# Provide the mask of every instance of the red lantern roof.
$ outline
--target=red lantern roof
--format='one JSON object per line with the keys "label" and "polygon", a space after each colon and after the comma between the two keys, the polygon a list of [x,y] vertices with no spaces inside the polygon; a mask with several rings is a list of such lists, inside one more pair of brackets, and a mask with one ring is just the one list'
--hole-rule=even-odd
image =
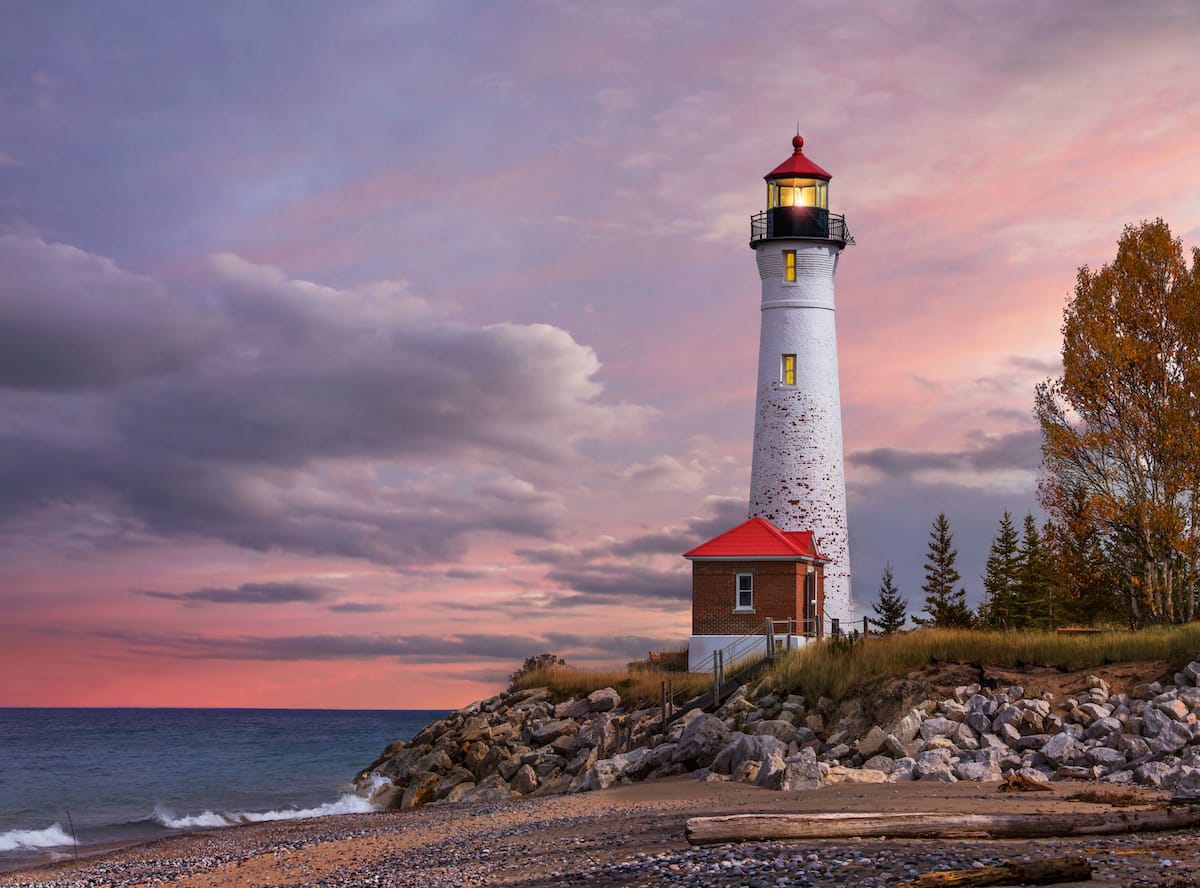
{"label": "red lantern roof", "polygon": [[781,178],[817,178],[827,180],[832,179],[831,175],[806,157],[802,151],[804,140],[798,133],[792,140],[794,154],[764,177],[768,181]]}
{"label": "red lantern roof", "polygon": [[828,562],[828,558],[818,553],[813,543],[813,531],[782,531],[762,518],[754,517],[683,554],[684,558],[724,558],[802,560]]}

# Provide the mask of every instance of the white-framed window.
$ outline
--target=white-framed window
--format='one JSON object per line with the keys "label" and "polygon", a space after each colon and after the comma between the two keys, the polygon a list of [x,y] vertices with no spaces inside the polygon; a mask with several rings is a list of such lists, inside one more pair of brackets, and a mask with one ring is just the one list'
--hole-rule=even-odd
{"label": "white-framed window", "polygon": [[736,591],[735,606],[735,611],[753,611],[753,573],[735,573],[735,587]]}
{"label": "white-framed window", "polygon": [[781,356],[780,379],[782,384],[791,386],[796,384],[796,354],[784,354]]}

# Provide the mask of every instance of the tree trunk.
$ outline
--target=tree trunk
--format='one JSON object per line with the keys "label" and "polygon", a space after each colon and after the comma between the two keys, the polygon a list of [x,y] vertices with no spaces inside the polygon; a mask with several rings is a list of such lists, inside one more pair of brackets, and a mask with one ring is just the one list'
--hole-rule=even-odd
{"label": "tree trunk", "polygon": [[864,813],[756,814],[690,818],[686,826],[687,839],[693,844],[708,844],[738,841],[867,837],[934,838],[986,837],[993,838],[1027,838],[1057,836],[1100,835],[1178,829],[1200,825],[1200,806],[1190,805],[1159,809],[1125,809],[1102,812],[989,814],[952,814],[911,812],[878,814]]}
{"label": "tree trunk", "polygon": [[924,874],[908,884],[907,888],[978,888],[999,885],[1051,885],[1066,882],[1090,881],[1092,877],[1092,867],[1085,857],[1068,857],[1056,860],[1014,861],[1004,865],[965,870],[934,872]]}

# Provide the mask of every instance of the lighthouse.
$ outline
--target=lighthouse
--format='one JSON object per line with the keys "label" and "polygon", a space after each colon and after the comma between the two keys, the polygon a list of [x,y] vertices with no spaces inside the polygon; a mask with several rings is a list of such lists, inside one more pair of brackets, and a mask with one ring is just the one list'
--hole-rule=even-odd
{"label": "lighthouse", "polygon": [[795,136],[792,155],[766,175],[766,209],[751,217],[751,242],[761,283],[761,327],[749,516],[766,520],[784,532],[812,531],[812,543],[829,562],[824,566],[823,620],[851,617],[851,590],[835,316],[835,275],[842,250],[853,242],[842,216],[829,213],[830,174],[803,154],[804,138]]}
{"label": "lighthouse", "polygon": [[803,155],[804,139],[795,136],[792,156],[766,175],[766,209],[751,217],[751,238],[761,282],[761,325],[749,519],[683,554],[692,564],[692,631],[688,646],[689,669],[739,662],[757,651],[803,644],[830,631],[833,619],[847,620],[852,614],[835,320],[834,278],[841,251],[852,242],[843,217],[828,210],[829,174]]}

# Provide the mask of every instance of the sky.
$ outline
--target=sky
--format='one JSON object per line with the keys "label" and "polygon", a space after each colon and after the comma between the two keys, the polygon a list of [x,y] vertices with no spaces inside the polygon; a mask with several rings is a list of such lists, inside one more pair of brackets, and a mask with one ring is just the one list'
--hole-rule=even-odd
{"label": "sky", "polygon": [[1191,2],[722,2],[128,2],[0,3],[0,675],[0,705],[450,708],[495,693],[525,657],[550,650],[583,667],[621,663],[682,644],[690,630],[690,568],[680,553],[746,518],[761,298],[747,222],[765,203],[763,176],[788,156],[798,126],[809,157],[833,174],[829,201],[855,235],[837,271],[837,315],[855,608],[867,611],[887,561],[916,612],[929,531],[938,510],[948,514],[972,602],[1000,514],[1035,511],[1040,440],[1031,413],[1034,384],[1058,373],[1062,311],[1079,267],[1111,261],[1123,226],[1161,216],[1190,250],[1200,239],[1200,10]]}

